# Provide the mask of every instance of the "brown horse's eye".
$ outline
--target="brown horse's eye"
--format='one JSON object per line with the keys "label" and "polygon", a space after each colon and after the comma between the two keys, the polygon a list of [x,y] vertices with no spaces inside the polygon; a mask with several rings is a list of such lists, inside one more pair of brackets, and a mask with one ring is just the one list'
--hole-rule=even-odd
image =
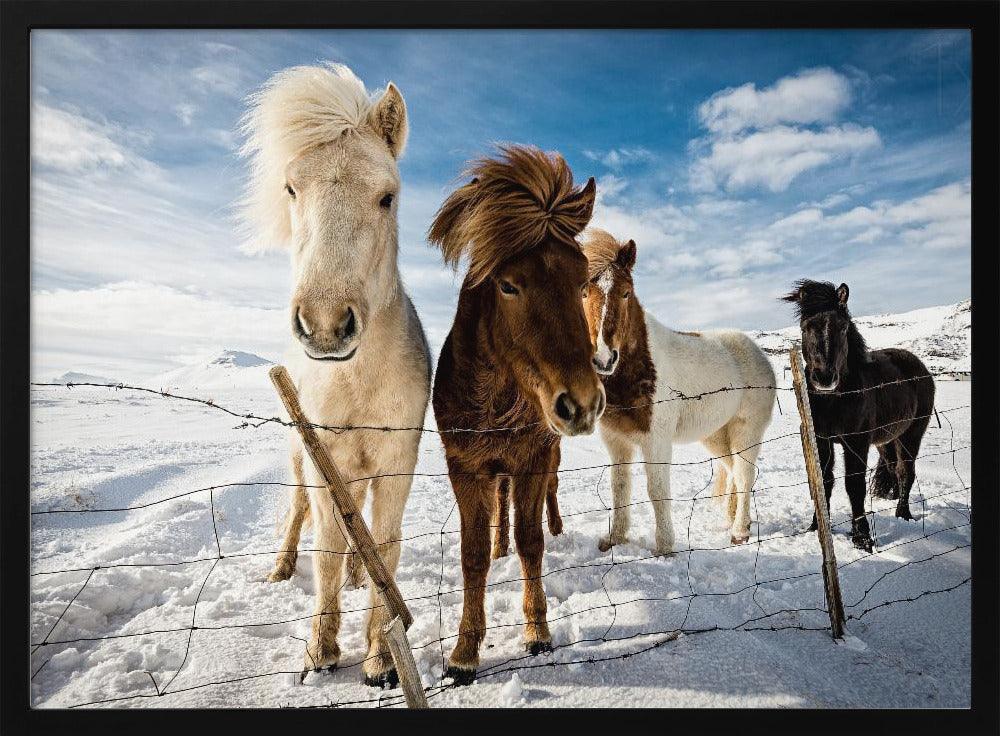
{"label": "brown horse's eye", "polygon": [[581,286],[581,295],[583,299],[589,298],[588,297],[589,290],[588,288],[588,284],[585,284]]}
{"label": "brown horse's eye", "polygon": [[498,283],[501,292],[508,295],[517,295],[519,292],[517,288],[507,281],[501,279]]}
{"label": "brown horse's eye", "polygon": [[386,208],[390,207],[393,201],[394,197],[393,193],[390,192],[385,194],[379,203],[380,207]]}
{"label": "brown horse's eye", "polygon": [[626,291],[623,295],[623,299],[627,299],[630,297],[631,293],[630,291]]}
{"label": "brown horse's eye", "polygon": [[295,191],[293,189],[290,184],[286,183],[285,188],[286,192],[290,195],[292,199],[295,199],[296,195]]}

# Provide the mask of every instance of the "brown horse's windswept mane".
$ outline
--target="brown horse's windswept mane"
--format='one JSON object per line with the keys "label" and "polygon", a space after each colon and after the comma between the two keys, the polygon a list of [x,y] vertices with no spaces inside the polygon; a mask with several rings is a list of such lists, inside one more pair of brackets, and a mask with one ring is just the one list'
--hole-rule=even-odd
{"label": "brown horse's windswept mane", "polygon": [[509,144],[497,146],[497,154],[475,160],[461,176],[473,176],[471,181],[455,190],[439,209],[428,235],[430,241],[440,246],[446,263],[456,268],[463,254],[469,252],[469,285],[477,285],[509,258],[537,246],[548,239],[576,242],[576,237],[586,226],[592,213],[592,195],[595,185],[592,177],[584,188],[574,188],[572,173],[562,156],[557,153],[548,154],[535,147]]}
{"label": "brown horse's windswept mane", "polygon": [[602,229],[592,227],[587,229],[585,238],[582,244],[583,250],[588,260],[589,275],[592,279],[607,270],[615,261],[624,243],[621,242],[608,232]]}

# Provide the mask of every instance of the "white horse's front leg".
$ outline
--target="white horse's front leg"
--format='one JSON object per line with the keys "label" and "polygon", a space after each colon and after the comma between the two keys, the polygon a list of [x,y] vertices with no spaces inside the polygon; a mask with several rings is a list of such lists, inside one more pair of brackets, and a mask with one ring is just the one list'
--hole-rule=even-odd
{"label": "white horse's front leg", "polygon": [[671,515],[670,478],[670,463],[672,459],[672,443],[661,439],[661,441],[644,445],[643,454],[646,464],[647,488],[654,513],[656,527],[655,532],[655,553],[663,555],[672,554],[674,546],[674,534]]}
{"label": "white horse's front leg", "polygon": [[737,500],[736,505],[735,517],[732,521],[731,534],[731,543],[736,544],[743,544],[749,540],[751,523],[750,516],[750,493],[755,480],[758,449],[756,446],[734,455],[732,466],[732,477],[735,487]]}
{"label": "white horse's front leg", "polygon": [[631,477],[631,462],[634,455],[634,446],[628,440],[605,431],[602,426],[601,434],[612,460],[611,475],[612,496],[613,502],[611,532],[599,540],[598,547],[600,551],[607,552],[613,545],[625,543],[630,523]]}
{"label": "white horse's front leg", "polygon": [[[404,509],[411,488],[413,465],[401,471],[409,474],[403,476],[375,478],[372,482],[372,535],[389,575],[394,579],[401,551],[402,521]],[[384,607],[374,584],[370,588],[370,609],[368,613],[366,629],[368,653],[362,667],[367,685],[378,687],[387,686],[394,687],[398,684],[398,674],[382,632],[389,619],[388,611]]]}

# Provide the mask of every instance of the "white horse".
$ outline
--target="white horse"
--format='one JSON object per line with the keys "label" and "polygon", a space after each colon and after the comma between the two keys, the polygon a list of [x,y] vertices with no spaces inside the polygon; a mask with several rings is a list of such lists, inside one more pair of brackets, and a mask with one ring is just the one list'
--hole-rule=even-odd
{"label": "white horse", "polygon": [[[291,252],[293,280],[290,327],[294,340],[285,354],[285,363],[296,385],[305,415],[316,424],[422,427],[429,395],[431,359],[422,326],[401,282],[397,264],[399,174],[397,164],[407,138],[406,104],[392,82],[375,102],[360,80],[344,65],[291,67],[276,74],[251,99],[242,123],[246,141],[241,154],[251,158],[251,176],[241,215],[255,247],[284,247]],[[310,513],[315,527],[315,616],[304,662],[307,669],[334,667],[338,663],[339,594],[348,544],[341,519],[326,489],[304,488],[323,484],[311,461],[303,461],[303,448],[297,433],[292,430],[290,454],[294,482],[284,544],[268,580],[281,582],[293,574],[302,524]],[[319,432],[360,508],[371,486],[372,534],[390,574],[394,574],[399,558],[402,517],[416,463],[420,431],[357,431]],[[373,586],[367,624],[368,655],[363,665],[366,684],[394,684],[398,679],[381,632],[386,616]]]}
{"label": "white horse", "polygon": [[[674,536],[670,508],[670,466],[673,444],[700,441],[721,463],[713,486],[713,495],[726,498],[732,544],[746,543],[750,530],[749,499],[760,442],[769,423],[776,394],[774,371],[761,349],[744,333],[732,329],[690,334],[669,329],[644,310],[633,293],[632,269],[636,258],[635,241],[620,242],[604,230],[590,229],[584,243],[591,279],[587,292],[586,309],[595,351],[594,364],[605,385],[608,404],[599,429],[612,461],[611,479],[614,505],[610,535],[599,540],[601,552],[627,540],[631,486],[630,464],[636,447],[641,450],[646,469],[647,487],[656,520],[655,551],[660,555],[673,552]],[[720,390],[748,386],[755,387],[743,390]],[[682,395],[703,398],[684,400]]]}

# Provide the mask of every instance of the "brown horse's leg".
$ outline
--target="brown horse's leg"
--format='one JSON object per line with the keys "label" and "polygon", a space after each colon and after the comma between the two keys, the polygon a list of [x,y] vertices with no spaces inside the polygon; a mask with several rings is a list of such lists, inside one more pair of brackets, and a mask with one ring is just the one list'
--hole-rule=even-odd
{"label": "brown horse's leg", "polygon": [[468,684],[473,681],[479,660],[479,647],[485,635],[485,613],[484,606],[485,584],[490,562],[490,508],[495,492],[492,479],[485,483],[480,479],[456,473],[450,477],[459,507],[461,524],[461,553],[464,588],[463,601],[463,614],[457,643],[449,659],[444,677],[451,677],[459,684]]}
{"label": "brown horse's leg", "polygon": [[492,557],[494,559],[505,557],[509,554],[509,511],[510,479],[502,476],[497,483],[494,510],[492,521],[494,536],[493,540]]}
{"label": "brown horse's leg", "polygon": [[550,473],[547,477],[546,506],[548,529],[553,536],[558,536],[563,531],[563,525],[559,510],[557,495],[559,479],[557,473],[561,457],[560,446],[558,440],[554,446]]}
{"label": "brown horse's leg", "polygon": [[290,493],[291,507],[287,513],[284,529],[284,538],[281,549],[277,557],[272,571],[267,578],[268,582],[277,582],[289,579],[294,572],[297,560],[297,552],[302,526],[309,512],[309,501],[307,492],[303,485],[302,464],[303,457],[301,449],[294,451],[292,458],[292,474],[296,485]]}
{"label": "brown horse's leg", "polygon": [[546,619],[547,607],[542,578],[542,561],[544,549],[544,539],[541,520],[547,485],[544,475],[528,475],[518,478],[514,485],[515,525],[515,541],[521,561],[524,584],[523,608],[526,622],[524,640],[526,649],[533,654],[551,650],[551,637]]}

